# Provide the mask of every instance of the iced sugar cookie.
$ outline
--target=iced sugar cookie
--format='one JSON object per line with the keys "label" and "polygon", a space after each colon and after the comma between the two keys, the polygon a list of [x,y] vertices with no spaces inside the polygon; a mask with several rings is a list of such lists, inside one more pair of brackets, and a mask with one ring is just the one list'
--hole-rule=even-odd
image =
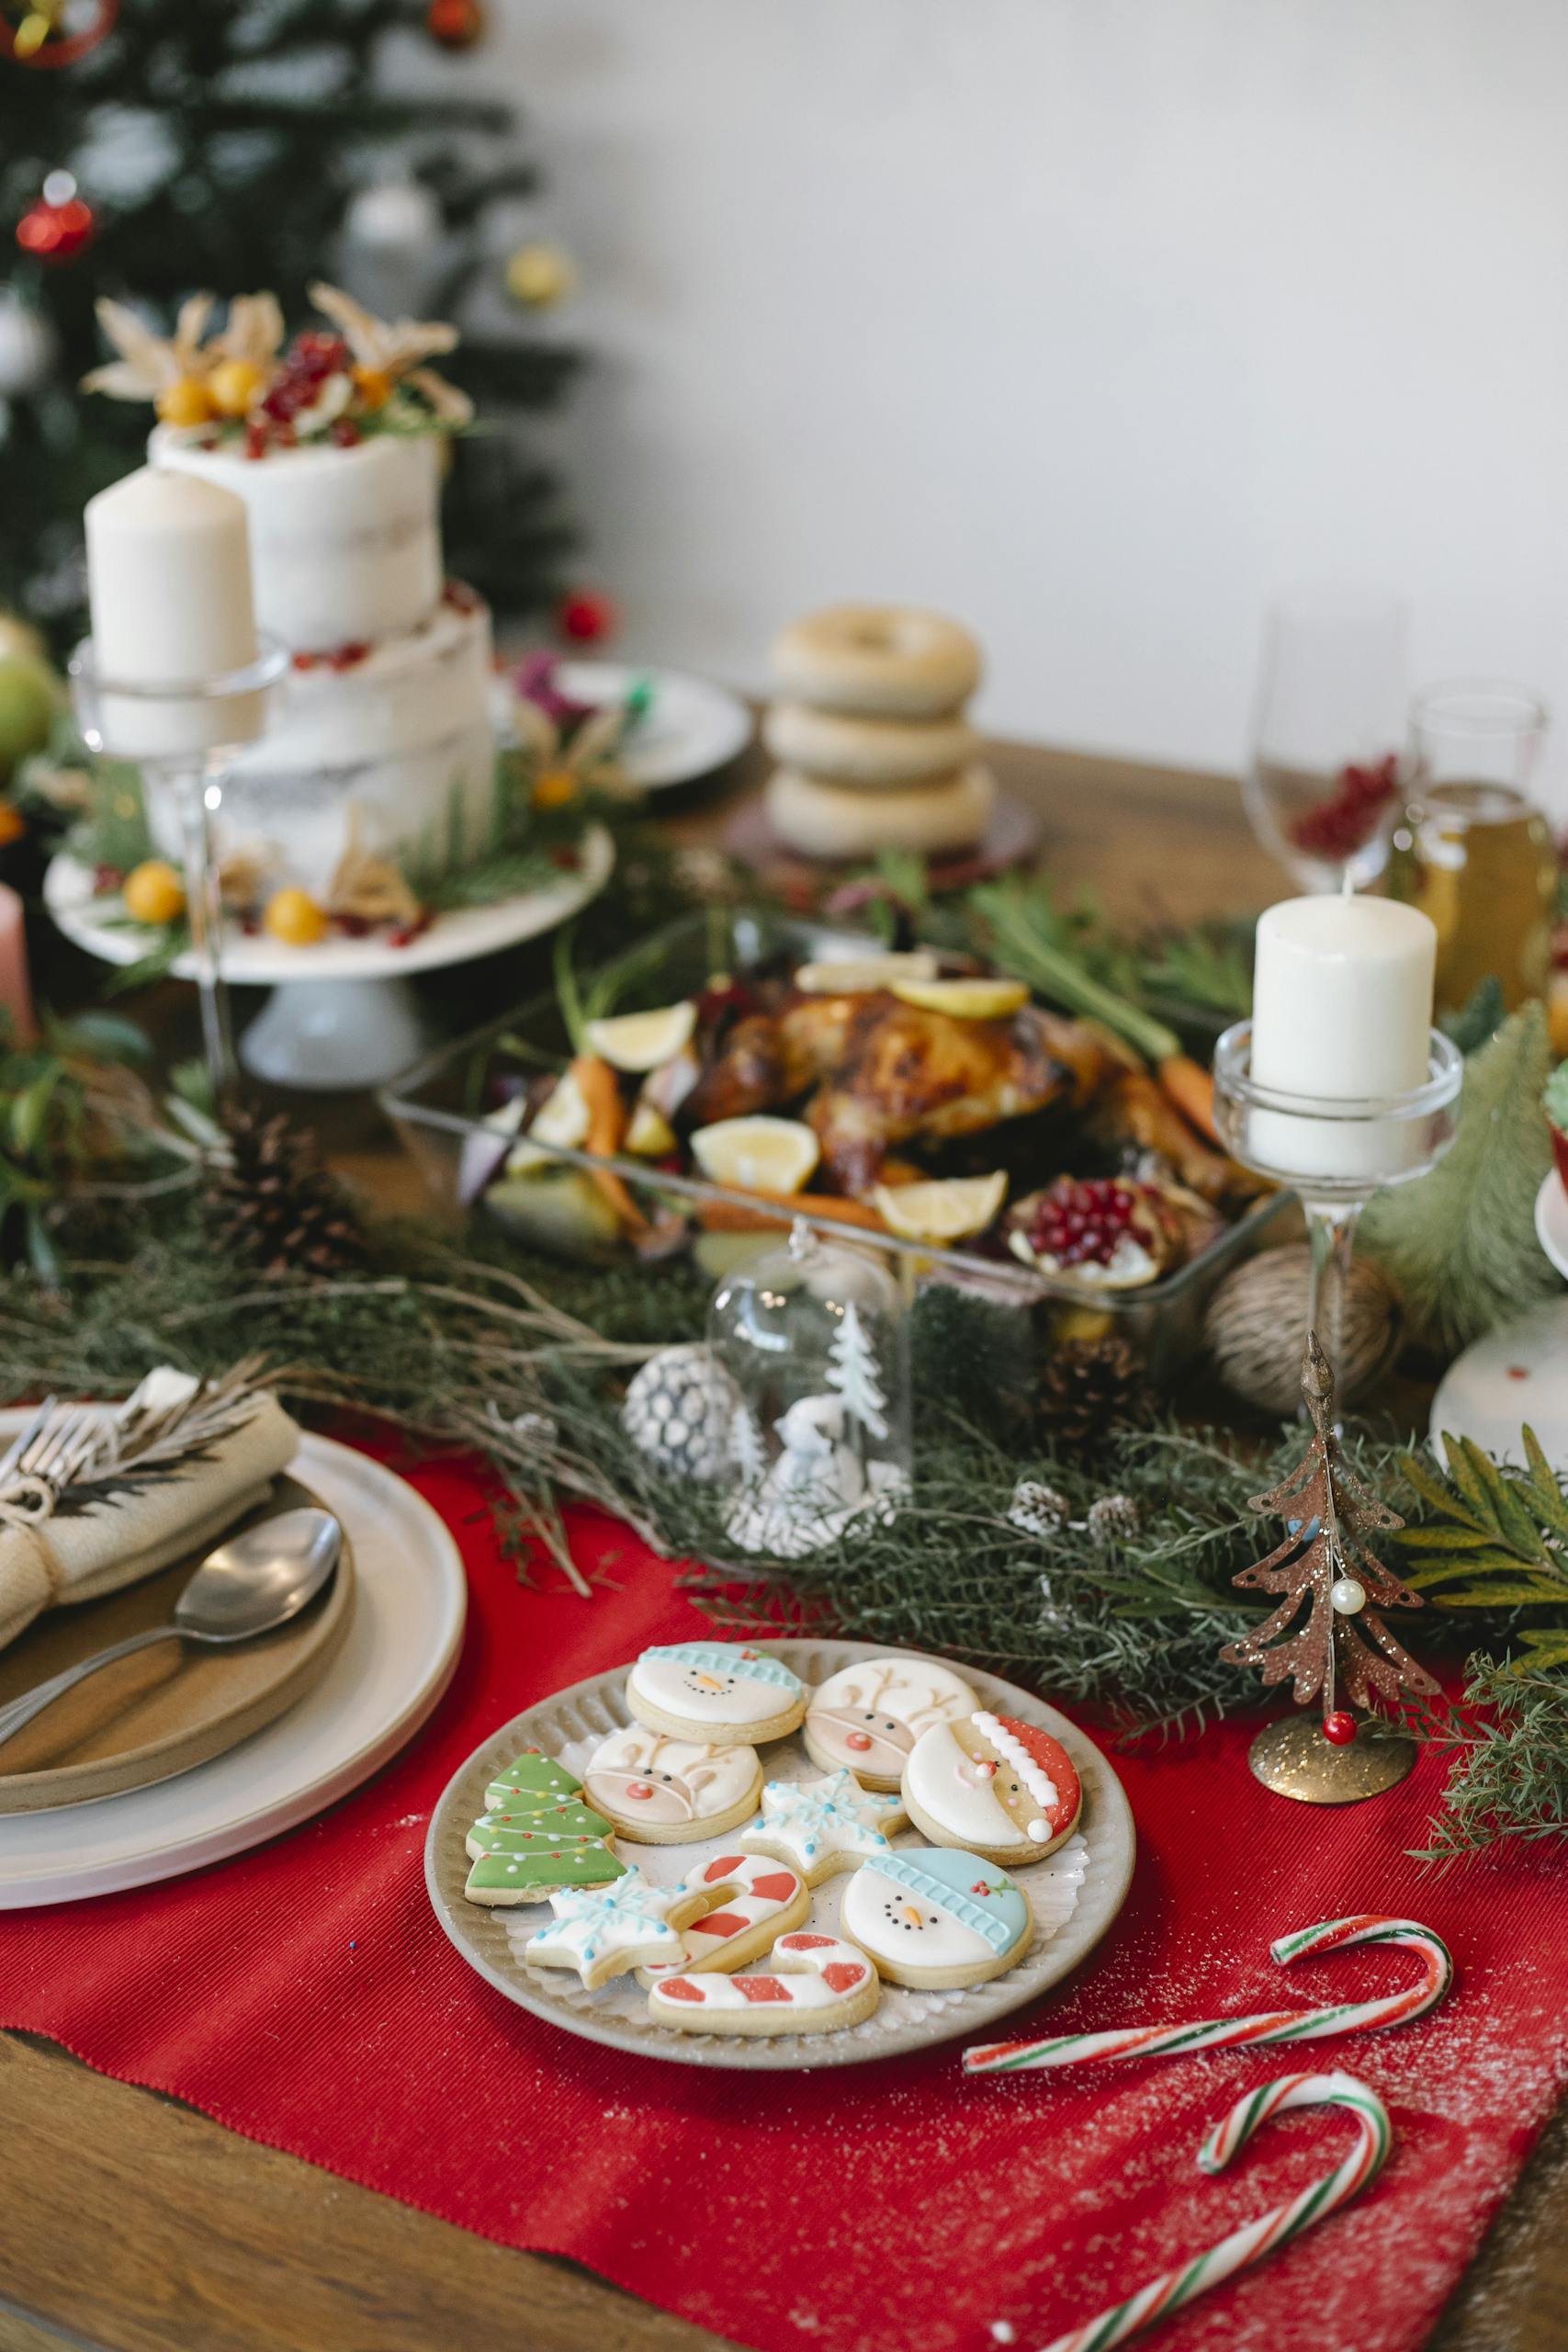
{"label": "iced sugar cookie", "polygon": [[629,1711],[647,1727],[701,1743],[751,1744],[781,1738],[797,1727],[805,1713],[807,1694],[801,1679],[777,1659],[739,1645],[691,1643],[649,1648],[640,1656],[628,1675],[626,1695]]}
{"label": "iced sugar cookie", "polygon": [[683,1932],[684,1954],[680,1962],[638,1971],[638,1980],[646,1984],[680,1968],[683,1973],[737,1970],[761,1955],[777,1936],[803,1926],[809,1913],[810,1895],[804,1881],[795,1871],[770,1857],[731,1853],[694,1866],[682,1883],[715,1905],[689,1924]]}
{"label": "iced sugar cookie", "polygon": [[906,1811],[900,1798],[865,1791],[846,1769],[821,1779],[797,1782],[770,1781],[763,1788],[760,1818],[735,1841],[747,1852],[771,1855],[800,1871],[810,1886],[840,1871],[853,1869],[869,1857],[888,1850],[888,1833],[903,1826]]}
{"label": "iced sugar cookie", "polygon": [[467,1835],[466,1849],[473,1862],[464,1891],[468,1900],[493,1906],[539,1901],[558,1889],[604,1886],[627,1870],[608,1845],[612,1822],[582,1802],[582,1784],[560,1764],[530,1747],[496,1777],[486,1789],[486,1810]]}
{"label": "iced sugar cookie", "polygon": [[615,1884],[597,1891],[571,1890],[550,1895],[554,1921],[529,1939],[524,1949],[524,1959],[536,1965],[576,1969],[586,1987],[592,1989],[625,1971],[664,1962],[678,1962],[684,1954],[681,1930],[708,1905],[708,1896],[682,1886],[657,1888],[631,1869]]}
{"label": "iced sugar cookie", "polygon": [[860,1663],[841,1669],[811,1692],[803,1734],[804,1743],[813,1760],[829,1772],[847,1766],[867,1787],[897,1792],[906,1760],[919,1735],[933,1724],[974,1713],[976,1694],[959,1676],[943,1667],[914,1658],[894,1657]]}
{"label": "iced sugar cookie", "polygon": [[1005,1973],[1025,1955],[1032,1937],[1032,1917],[1026,1898],[1004,1871],[964,1849],[915,1848],[869,1859],[845,1889],[841,1914],[844,1931],[870,1955],[882,1976],[908,1986],[932,1989],[966,1986]]}
{"label": "iced sugar cookie", "polygon": [[936,1845],[966,1848],[1004,1867],[1020,1867],[1043,1857],[1070,1835],[1081,1807],[1078,1776],[1064,1747],[1049,1735],[1016,1718],[977,1711],[962,1723],[939,1724],[920,1735],[905,1766],[901,1792],[910,1820]]}
{"label": "iced sugar cookie", "polygon": [[657,1979],[649,1988],[649,2013],[658,2023],[690,2031],[745,2034],[812,2033],[840,2030],[858,2024],[874,2012],[880,1999],[881,1979],[864,1953],[840,1939],[807,1931],[785,1934],[773,1945],[772,1973],[749,1975],[682,1973]]}
{"label": "iced sugar cookie", "polygon": [[607,1816],[616,1833],[642,1844],[684,1843],[738,1826],[756,1811],[762,1782],[762,1770],[755,1750],[746,1744],[723,1746],[677,1739],[634,1724],[603,1742],[585,1768],[585,1791],[589,1800]]}

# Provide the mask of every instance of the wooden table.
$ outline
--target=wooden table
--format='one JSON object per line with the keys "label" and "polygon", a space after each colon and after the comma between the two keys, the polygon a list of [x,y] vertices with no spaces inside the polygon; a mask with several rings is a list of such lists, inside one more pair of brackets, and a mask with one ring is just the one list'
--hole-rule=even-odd
{"label": "wooden table", "polygon": [[[508,2250],[239,2137],[176,2101],[102,2078],[36,2036],[0,2035],[0,2352],[42,2352],[62,2343],[133,2352],[443,2352],[481,2344],[513,2352],[699,2352],[720,2343],[562,2262]],[[1279,893],[1280,876],[1243,827],[1234,782],[1023,747],[997,747],[1001,781],[1039,807],[1046,824],[1046,865],[1066,892],[1089,886],[1111,914],[1126,919],[1249,910]],[[1557,2218],[1568,2166],[1568,2109],[1560,2115],[1433,2340],[1439,2352],[1550,2352],[1568,2346],[1568,2246]],[[328,1106],[323,1119],[344,1169],[382,1203],[416,1206],[415,1185],[371,1109],[359,1102]],[[682,839],[711,840],[734,797],[756,780],[756,760],[670,819]],[[474,1021],[539,982],[536,952],[531,967],[508,956],[465,989]]]}

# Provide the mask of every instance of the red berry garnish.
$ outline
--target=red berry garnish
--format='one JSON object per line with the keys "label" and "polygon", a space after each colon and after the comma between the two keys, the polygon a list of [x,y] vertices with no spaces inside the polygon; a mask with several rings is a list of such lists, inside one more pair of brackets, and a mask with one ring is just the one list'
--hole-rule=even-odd
{"label": "red berry garnish", "polygon": [[368,657],[371,648],[368,642],[355,640],[344,643],[327,657],[332,670],[341,673],[355,666]]}
{"label": "red berry garnish", "polygon": [[343,447],[352,447],[359,445],[364,437],[359,427],[353,419],[345,415],[341,415],[333,421],[330,430],[330,437],[336,446]]}
{"label": "red berry garnish", "polygon": [[1285,829],[1292,845],[1309,854],[1337,862],[1349,858],[1374,836],[1382,813],[1399,790],[1398,755],[1391,752],[1371,768],[1350,763],[1341,771],[1331,797],[1298,815]]}
{"label": "red berry garnish", "polygon": [[1120,1179],[1080,1181],[1063,1177],[1040,1197],[1026,1229],[1031,1251],[1065,1268],[1089,1263],[1109,1266],[1133,1224],[1135,1209],[1153,1201],[1151,1188]]}
{"label": "red berry garnish", "polygon": [[318,665],[322,657],[312,652],[301,650],[294,653],[291,658],[291,665],[296,672],[308,672]]}
{"label": "red berry garnish", "polygon": [[1346,1711],[1334,1711],[1325,1715],[1323,1724],[1324,1737],[1330,1743],[1337,1747],[1347,1747],[1354,1742],[1359,1729],[1355,1717]]}

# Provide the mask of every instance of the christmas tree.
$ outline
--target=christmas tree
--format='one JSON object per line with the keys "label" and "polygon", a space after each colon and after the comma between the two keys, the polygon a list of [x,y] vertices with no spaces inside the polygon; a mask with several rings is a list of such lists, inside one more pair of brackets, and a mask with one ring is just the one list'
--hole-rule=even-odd
{"label": "christmas tree", "polygon": [[374,307],[455,320],[465,332],[447,372],[473,396],[487,428],[457,446],[444,520],[449,565],[505,613],[534,609],[557,593],[556,568],[570,542],[555,482],[520,440],[518,420],[556,401],[576,365],[570,353],[535,335],[465,326],[491,277],[526,308],[546,308],[570,275],[549,247],[525,246],[506,266],[490,253],[482,233],[492,206],[532,191],[536,175],[517,153],[513,111],[504,102],[396,91],[385,80],[400,38],[466,48],[484,39],[483,0],[0,0],[0,228],[9,268],[0,270],[0,461],[6,469],[0,599],[67,643],[82,623],[81,512],[86,498],[140,461],[149,424],[145,410],[77,392],[79,378],[108,356],[93,311],[104,295],[133,306],[162,334],[188,294],[275,291],[292,327],[309,319],[308,282],[335,276]]}
{"label": "christmas tree", "polygon": [[840,1393],[846,1413],[858,1420],[874,1439],[886,1440],[888,1432],[886,1412],[886,1396],[881,1385],[873,1344],[862,1323],[853,1301],[845,1304],[841,1321],[829,1348],[829,1385]]}

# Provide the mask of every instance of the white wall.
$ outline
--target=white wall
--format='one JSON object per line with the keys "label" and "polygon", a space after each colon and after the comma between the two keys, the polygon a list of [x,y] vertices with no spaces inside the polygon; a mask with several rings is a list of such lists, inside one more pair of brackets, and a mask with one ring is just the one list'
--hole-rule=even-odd
{"label": "white wall", "polygon": [[626,649],[758,684],[774,626],[812,603],[850,594],[928,601],[973,623],[991,657],[983,715],[998,730],[1197,764],[1234,764],[1245,736],[1260,606],[1272,586],[1324,571],[1402,584],[1416,598],[1416,673],[1498,668],[1536,682],[1568,718],[1568,16],[1563,0],[492,0],[487,43],[437,75],[501,82],[524,103],[550,189],[536,219],[579,256],[584,288],[558,331],[582,338],[596,360],[572,424],[572,459],[598,572],[625,608]]}

